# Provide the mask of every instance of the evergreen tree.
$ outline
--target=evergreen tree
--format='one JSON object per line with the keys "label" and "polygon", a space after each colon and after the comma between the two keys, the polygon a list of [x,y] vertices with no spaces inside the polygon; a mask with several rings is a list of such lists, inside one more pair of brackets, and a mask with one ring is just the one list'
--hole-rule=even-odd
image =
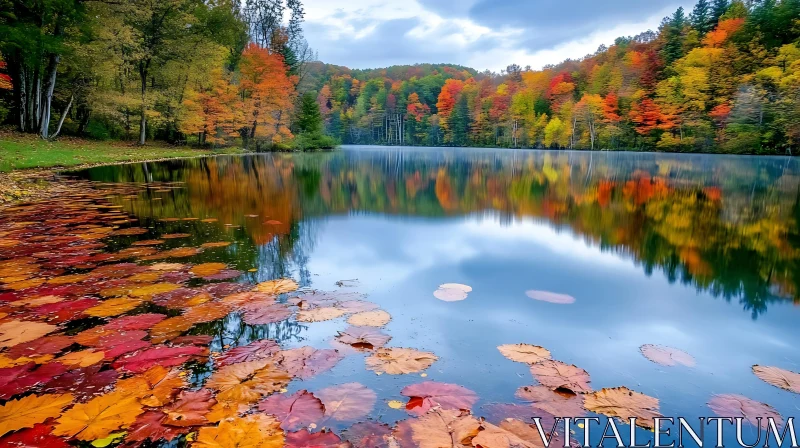
{"label": "evergreen tree", "polygon": [[300,109],[296,123],[297,130],[302,134],[322,134],[322,119],[320,109],[315,97],[312,93],[305,93],[301,99]]}
{"label": "evergreen tree", "polygon": [[715,23],[713,23],[711,6],[707,0],[699,0],[693,10],[691,17],[691,24],[694,29],[698,31],[701,35],[705,35],[707,32],[711,31]]}
{"label": "evergreen tree", "polygon": [[713,7],[712,6],[710,21],[711,19],[712,28],[716,26],[720,19],[725,13],[729,7],[729,0],[714,0]]}
{"label": "evergreen tree", "polygon": [[666,21],[665,25],[664,34],[666,38],[665,44],[662,50],[662,57],[667,64],[670,64],[684,56],[683,45],[684,29],[687,22],[683,7],[679,7],[670,19]]}
{"label": "evergreen tree", "polygon": [[469,142],[468,139],[468,135],[470,127],[470,121],[468,104],[466,95],[461,95],[459,101],[457,102],[450,119],[453,136],[453,143],[457,146],[467,146]]}

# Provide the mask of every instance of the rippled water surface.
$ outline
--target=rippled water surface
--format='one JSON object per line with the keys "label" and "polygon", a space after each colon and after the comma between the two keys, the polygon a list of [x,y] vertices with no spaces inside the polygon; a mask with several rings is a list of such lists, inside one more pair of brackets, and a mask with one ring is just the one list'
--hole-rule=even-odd
{"label": "rippled water surface", "polygon": [[[404,409],[392,409],[390,400],[407,401],[400,390],[426,380],[460,385],[478,394],[471,413],[497,421],[506,417],[501,404],[527,405],[514,395],[519,387],[537,384],[528,365],[505,358],[496,347],[506,344],[530,344],[549,349],[552,358],[587,370],[593,390],[623,386],[658,399],[661,415],[691,417],[714,416],[706,403],[716,394],[739,394],[770,405],[785,418],[800,414],[800,396],[766,383],[754,375],[750,366],[762,365],[800,372],[800,294],[800,237],[798,233],[800,168],[793,159],[714,156],[459,149],[346,147],[335,153],[222,157],[103,167],[77,173],[80,178],[91,180],[113,206],[139,221],[129,225],[147,229],[145,234],[107,237],[105,252],[125,251],[138,241],[159,240],[163,235],[188,234],[182,238],[164,239],[153,252],[217,242],[231,242],[176,261],[183,263],[221,262],[240,272],[225,281],[255,284],[281,278],[292,278],[301,288],[280,298],[281,303],[321,290],[346,299],[361,294],[392,316],[382,331],[392,338],[385,346],[411,348],[439,357],[425,372],[380,376],[364,367],[369,351],[354,351],[333,338],[348,327],[348,315],[320,322],[298,322],[295,317],[265,325],[247,325],[236,311],[219,320],[195,325],[181,335],[211,335],[210,352],[223,352],[267,337],[284,348],[338,349],[343,358],[332,369],[289,383],[288,391],[315,391],[337,384],[358,382],[375,391],[378,399],[369,418],[390,424],[409,417]],[[673,347],[692,355],[695,366],[663,366],[646,359],[639,350],[645,343]],[[440,284],[464,284],[472,288],[464,300],[446,301],[433,296]],[[191,386],[199,389],[216,368],[213,361],[190,362]],[[221,280],[184,279],[183,287],[198,288]],[[340,432],[350,424],[328,421],[324,425]],[[132,260],[142,265],[174,260],[144,260]],[[755,426],[745,432],[755,437]]]}

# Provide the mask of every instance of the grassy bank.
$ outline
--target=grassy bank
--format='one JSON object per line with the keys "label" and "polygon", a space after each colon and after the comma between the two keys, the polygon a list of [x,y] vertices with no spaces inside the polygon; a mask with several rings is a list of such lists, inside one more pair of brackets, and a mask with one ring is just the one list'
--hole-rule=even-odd
{"label": "grassy bank", "polygon": [[11,133],[0,133],[0,172],[37,168],[73,167],[77,166],[121,162],[130,162],[157,159],[201,156],[214,154],[243,153],[240,149],[229,148],[217,150],[175,147],[157,143],[142,147],[123,142],[103,142],[66,138],[51,142],[42,140],[34,136]]}

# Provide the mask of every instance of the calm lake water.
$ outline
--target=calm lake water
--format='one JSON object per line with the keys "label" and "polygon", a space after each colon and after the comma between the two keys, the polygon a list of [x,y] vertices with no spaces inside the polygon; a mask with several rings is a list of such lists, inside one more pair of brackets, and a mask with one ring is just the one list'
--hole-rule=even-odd
{"label": "calm lake water", "polygon": [[[706,404],[714,394],[739,394],[769,404],[786,417],[800,415],[800,396],[762,382],[750,369],[756,363],[800,372],[800,227],[800,165],[792,158],[420,148],[345,147],[336,152],[320,154],[232,156],[94,168],[78,174],[105,187],[171,182],[172,189],[141,188],[134,194],[117,194],[111,199],[153,233],[113,240],[116,251],[163,233],[189,233],[191,238],[169,241],[167,247],[196,246],[206,242],[231,241],[232,246],[193,257],[192,262],[220,261],[247,274],[236,281],[260,282],[290,276],[306,289],[361,292],[393,316],[384,331],[393,338],[388,345],[434,352],[439,358],[427,371],[427,380],[459,384],[479,394],[474,415],[492,414],[494,403],[522,403],[514,396],[518,387],[535,384],[527,365],[511,361],[496,350],[498,345],[525,343],[549,348],[553,358],[588,370],[593,388],[624,386],[659,399],[661,414],[674,417],[714,416]],[[346,317],[319,323],[284,322],[250,327],[233,314],[220,322],[197,326],[190,333],[214,335],[213,351],[269,337],[286,347],[330,348],[337,331],[347,328]],[[391,424],[408,416],[386,405],[389,400],[403,400],[400,389],[423,380],[419,375],[380,376],[364,369],[364,354],[356,354],[311,380],[291,382],[290,390],[317,390],[334,384],[360,382],[379,393],[373,418]],[[665,367],[647,360],[638,349],[645,343],[679,348],[695,357],[696,367]],[[472,286],[465,301],[441,301],[432,294],[445,282]],[[530,299],[527,290],[545,291],[574,297],[572,305]],[[208,372],[196,365],[193,381],[200,386]],[[171,218],[216,218],[217,222],[175,221]]]}

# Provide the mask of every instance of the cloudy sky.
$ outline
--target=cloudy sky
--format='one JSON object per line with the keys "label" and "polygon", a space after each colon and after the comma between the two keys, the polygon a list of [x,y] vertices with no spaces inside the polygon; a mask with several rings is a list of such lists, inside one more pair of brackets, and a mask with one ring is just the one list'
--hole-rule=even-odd
{"label": "cloudy sky", "polygon": [[487,69],[498,71],[512,63],[536,68],[568,58],[578,58],[595,51],[600,44],[611,44],[617,36],[637,34],[648,29],[655,30],[663,17],[670,14],[680,5],[691,10],[692,0],[563,0],[305,0],[306,18],[305,30],[307,39],[324,62],[356,68],[372,68],[421,62],[462,64],[480,70]]}

